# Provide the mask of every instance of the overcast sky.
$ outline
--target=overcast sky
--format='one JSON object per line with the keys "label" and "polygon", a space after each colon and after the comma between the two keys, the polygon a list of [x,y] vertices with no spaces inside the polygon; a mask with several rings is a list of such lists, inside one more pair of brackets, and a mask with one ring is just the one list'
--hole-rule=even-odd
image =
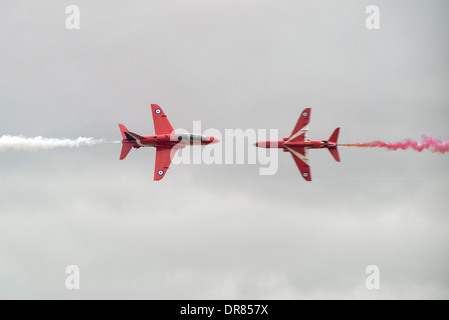
{"label": "overcast sky", "polygon": [[[0,299],[44,299],[119,298],[156,299],[287,299],[346,298],[350,299],[449,298],[449,164],[447,155],[376,149],[340,148],[341,163],[335,162],[326,150],[310,150],[313,183],[304,182],[290,155],[279,151],[279,172],[274,176],[259,176],[258,165],[173,165],[161,182],[153,182],[155,149],[133,150],[125,161],[119,161],[120,144],[106,143],[98,146],[33,152],[11,151],[0,152]],[[312,107],[310,139],[326,139],[337,126],[341,127],[340,143],[386,140],[420,139],[422,134],[442,139],[449,139],[449,43],[449,4],[446,0],[416,1],[331,1],[243,0],[211,1],[1,0],[0,5],[0,134],[64,138],[91,137],[113,141],[121,139],[118,122],[141,135],[153,134],[150,103],[160,104],[175,128],[191,129],[193,120],[201,120],[203,129],[278,129],[281,138],[289,135],[304,107]],[[76,264],[81,269],[81,291],[67,291],[65,267]],[[67,5],[77,4],[81,11],[81,29],[69,31],[65,26]],[[381,272],[381,290],[366,290],[366,266],[378,265]],[[372,3],[380,7],[380,30],[367,30],[365,8]]]}

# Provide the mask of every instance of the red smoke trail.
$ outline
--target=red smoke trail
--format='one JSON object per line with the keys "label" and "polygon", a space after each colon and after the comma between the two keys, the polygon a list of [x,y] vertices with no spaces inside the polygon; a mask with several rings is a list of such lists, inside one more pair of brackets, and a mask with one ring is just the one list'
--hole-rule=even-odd
{"label": "red smoke trail", "polygon": [[449,151],[449,141],[445,141],[429,137],[423,136],[422,138],[422,142],[420,143],[414,140],[408,139],[403,142],[387,143],[389,142],[376,141],[365,143],[345,144],[341,144],[341,146],[358,147],[362,147],[373,148],[377,147],[381,148],[385,148],[389,150],[396,150],[401,149],[403,150],[411,148],[419,152],[424,151],[422,150],[427,149],[434,153],[439,153],[443,154]]}

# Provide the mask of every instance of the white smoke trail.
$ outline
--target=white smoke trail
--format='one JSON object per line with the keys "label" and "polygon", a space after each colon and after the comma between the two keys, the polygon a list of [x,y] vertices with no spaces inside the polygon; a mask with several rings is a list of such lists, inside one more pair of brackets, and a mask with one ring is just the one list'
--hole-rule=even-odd
{"label": "white smoke trail", "polygon": [[4,135],[0,137],[0,151],[13,150],[19,150],[34,151],[40,149],[47,150],[57,148],[71,148],[85,146],[90,146],[102,143],[105,141],[92,138],[80,137],[76,139],[64,139],[48,138],[44,138],[40,136],[32,138],[28,138],[21,136],[14,136]]}

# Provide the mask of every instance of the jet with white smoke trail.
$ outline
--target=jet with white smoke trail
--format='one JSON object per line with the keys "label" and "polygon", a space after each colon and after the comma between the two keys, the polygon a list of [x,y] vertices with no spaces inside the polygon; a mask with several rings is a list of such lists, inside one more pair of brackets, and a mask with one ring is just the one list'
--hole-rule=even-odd
{"label": "jet with white smoke trail", "polygon": [[46,150],[58,148],[71,148],[85,146],[90,146],[102,143],[104,143],[104,140],[87,137],[80,137],[76,139],[68,139],[46,138],[40,136],[31,138],[20,136],[16,136],[4,135],[0,137],[0,151],[13,150],[23,150],[27,151]]}

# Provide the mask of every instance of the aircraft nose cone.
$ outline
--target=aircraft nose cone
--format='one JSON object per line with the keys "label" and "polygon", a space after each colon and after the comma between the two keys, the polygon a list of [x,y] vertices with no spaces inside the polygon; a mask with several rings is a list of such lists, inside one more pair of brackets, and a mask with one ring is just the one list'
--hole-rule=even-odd
{"label": "aircraft nose cone", "polygon": [[217,143],[221,141],[219,139],[214,137],[212,142],[215,143]]}
{"label": "aircraft nose cone", "polygon": [[258,142],[256,142],[252,144],[255,146],[258,147]]}

